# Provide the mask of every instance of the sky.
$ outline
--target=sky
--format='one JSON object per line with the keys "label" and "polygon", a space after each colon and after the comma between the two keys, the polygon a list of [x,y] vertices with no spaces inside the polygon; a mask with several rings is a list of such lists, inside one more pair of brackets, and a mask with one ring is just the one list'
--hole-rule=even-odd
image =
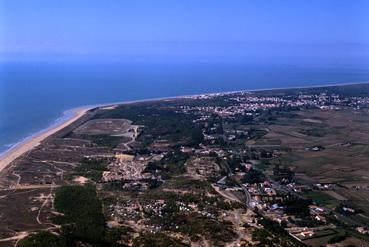
{"label": "sky", "polygon": [[234,61],[263,62],[271,60],[317,62],[369,65],[369,1],[365,0],[213,0],[69,0],[62,1],[54,0],[0,0],[0,54],[2,59],[25,59],[45,57],[49,59],[65,58],[112,59],[132,61],[136,60],[191,61]]}

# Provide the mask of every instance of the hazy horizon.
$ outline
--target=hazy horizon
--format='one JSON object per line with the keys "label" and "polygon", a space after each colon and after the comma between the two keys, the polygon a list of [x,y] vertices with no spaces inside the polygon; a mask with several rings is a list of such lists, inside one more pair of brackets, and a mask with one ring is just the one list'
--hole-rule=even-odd
{"label": "hazy horizon", "polygon": [[25,0],[13,1],[0,0],[0,138],[0,149],[48,126],[67,109],[75,106],[107,102],[212,92],[279,87],[306,86],[334,83],[365,81],[369,80],[369,2],[362,0],[353,1],[335,0],[320,1],[316,0],[292,1],[265,0],[251,1],[237,0],[233,1],[161,0],[94,1],[80,0],[64,2],[58,1]]}
{"label": "hazy horizon", "polygon": [[190,62],[202,63],[213,62],[232,63],[285,64],[335,66],[357,66],[364,67],[369,65],[369,2],[361,0],[355,1],[332,0],[322,1],[227,1],[137,1],[84,1],[80,0],[66,3],[55,1],[0,1],[0,53],[2,61],[22,62],[26,61],[101,62]]}

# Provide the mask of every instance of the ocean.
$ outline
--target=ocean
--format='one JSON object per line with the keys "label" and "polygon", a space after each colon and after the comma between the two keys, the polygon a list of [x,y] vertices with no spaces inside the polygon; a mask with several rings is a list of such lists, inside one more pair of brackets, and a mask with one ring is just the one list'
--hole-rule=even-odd
{"label": "ocean", "polygon": [[175,96],[213,92],[285,87],[311,86],[322,84],[369,81],[369,69],[364,68],[346,67],[337,68],[326,66],[256,65],[237,63],[233,64],[211,63],[116,63],[112,64],[84,63],[67,63],[25,62],[21,63],[9,62],[1,62],[0,67],[0,153],[7,150],[15,144],[30,136],[67,117],[67,110],[79,106],[151,98]]}

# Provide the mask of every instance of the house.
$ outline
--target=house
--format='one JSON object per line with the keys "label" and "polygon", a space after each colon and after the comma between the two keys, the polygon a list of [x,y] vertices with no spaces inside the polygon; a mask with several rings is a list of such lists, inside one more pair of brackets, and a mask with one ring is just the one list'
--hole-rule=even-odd
{"label": "house", "polygon": [[359,227],[357,227],[356,230],[357,231],[362,234],[369,234],[369,228],[361,226]]}

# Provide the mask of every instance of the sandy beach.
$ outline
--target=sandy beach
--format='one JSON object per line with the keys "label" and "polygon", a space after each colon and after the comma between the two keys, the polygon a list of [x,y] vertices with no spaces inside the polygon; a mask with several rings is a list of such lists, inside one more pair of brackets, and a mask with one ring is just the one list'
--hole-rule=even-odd
{"label": "sandy beach", "polygon": [[49,128],[31,137],[20,143],[4,153],[4,154],[0,156],[0,172],[12,162],[20,156],[29,151],[40,144],[44,139],[60,130],[69,125],[78,119],[86,113],[92,107],[82,107],[76,108],[71,110],[72,116],[64,121],[56,124],[56,125]]}
{"label": "sandy beach", "polygon": [[126,101],[110,103],[100,104],[80,107],[69,110],[72,116],[64,121],[62,121],[51,127],[42,131],[41,132],[30,137],[11,148],[0,155],[0,172],[16,159],[25,153],[31,150],[36,147],[44,140],[51,135],[71,124],[78,119],[84,115],[87,111],[96,107],[108,107],[125,104],[136,103],[150,101],[161,100],[173,98],[179,98],[177,97],[169,97],[167,98],[158,98],[138,100]]}
{"label": "sandy beach", "polygon": [[[66,120],[59,123],[35,135],[30,137],[24,141],[4,153],[5,154],[0,155],[0,172],[13,161],[20,156],[30,150],[39,145],[44,139],[60,130],[69,125],[78,119],[82,116],[89,110],[96,107],[110,107],[118,105],[137,103],[143,102],[163,100],[170,100],[194,96],[198,96],[206,94],[214,94],[212,93],[201,93],[203,94],[184,95],[180,96],[166,97],[151,98],[147,99],[126,101],[114,102],[81,107],[69,110],[72,112],[72,116]],[[251,92],[274,90],[305,88],[315,88],[324,87],[343,86],[348,85],[365,84],[369,82],[350,82],[348,83],[324,84],[308,86],[287,87],[283,88],[268,88],[262,89],[242,90],[223,92],[217,92],[220,93],[232,93],[244,91]]]}

